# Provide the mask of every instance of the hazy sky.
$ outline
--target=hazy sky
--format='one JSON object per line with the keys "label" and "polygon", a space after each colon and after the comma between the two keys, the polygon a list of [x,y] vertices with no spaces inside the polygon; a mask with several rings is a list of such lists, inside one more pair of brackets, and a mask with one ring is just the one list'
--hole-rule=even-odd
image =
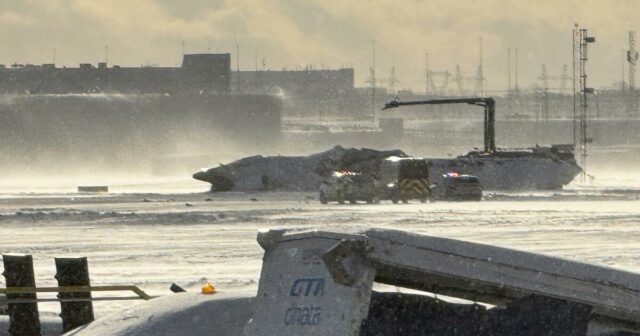
{"label": "hazy sky", "polygon": [[378,78],[385,79],[394,65],[401,87],[424,90],[425,51],[429,52],[431,69],[452,71],[458,63],[466,76],[473,76],[479,60],[479,35],[483,38],[486,87],[503,90],[507,82],[507,48],[519,48],[519,80],[522,87],[536,83],[542,63],[546,64],[551,75],[560,75],[563,64],[571,64],[571,31],[576,21],[598,39],[590,50],[589,79],[597,87],[610,85],[621,80],[623,50],[628,46],[627,31],[637,29],[640,22],[640,0],[567,0],[509,1],[487,0],[480,1],[354,0],[1,0],[0,5],[0,33],[3,41],[0,50],[0,63],[51,63],[55,48],[58,65],[76,66],[82,62],[97,63],[105,58],[105,45],[109,46],[109,63],[127,66],[154,65],[174,66],[180,63],[181,41],[185,42],[187,52],[231,52],[234,70],[236,45],[240,46],[240,69],[253,69],[256,49],[261,63],[264,57],[268,69],[297,68],[309,64],[334,68],[351,64],[356,70],[356,83],[364,86],[372,61],[372,39],[376,41]]}

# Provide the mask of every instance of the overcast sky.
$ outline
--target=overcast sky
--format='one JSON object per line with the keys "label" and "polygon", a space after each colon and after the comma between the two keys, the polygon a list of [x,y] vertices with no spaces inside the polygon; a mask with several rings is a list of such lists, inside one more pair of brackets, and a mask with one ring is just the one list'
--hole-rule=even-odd
{"label": "overcast sky", "polygon": [[76,66],[84,62],[96,63],[105,59],[105,45],[109,46],[109,63],[130,66],[148,65],[173,66],[180,63],[182,40],[188,52],[231,52],[234,70],[236,45],[240,46],[240,69],[253,69],[256,49],[261,64],[264,57],[268,69],[296,68],[308,65],[336,68],[347,65],[355,67],[357,85],[364,85],[372,62],[372,40],[376,40],[378,77],[384,79],[394,65],[401,87],[424,91],[425,51],[429,52],[431,70],[452,70],[459,64],[465,76],[473,76],[479,60],[479,36],[483,38],[486,86],[491,89],[504,89],[507,84],[507,48],[519,48],[519,81],[523,88],[536,82],[543,62],[547,65],[550,75],[560,75],[563,64],[571,64],[571,31],[576,21],[598,39],[590,50],[589,79],[595,87],[608,86],[621,80],[623,51],[628,45],[628,31],[637,29],[640,22],[640,0],[566,0],[510,1],[488,0],[479,1],[351,0],[1,0],[0,5],[1,63],[52,63],[54,48],[58,65]]}

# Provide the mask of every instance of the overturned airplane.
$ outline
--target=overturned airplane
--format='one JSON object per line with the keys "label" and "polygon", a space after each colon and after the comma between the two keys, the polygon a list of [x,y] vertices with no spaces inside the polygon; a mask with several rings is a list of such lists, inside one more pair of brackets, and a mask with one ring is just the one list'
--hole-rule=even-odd
{"label": "overturned airplane", "polygon": [[[346,170],[359,173],[377,175],[383,160],[392,156],[407,157],[407,154],[400,150],[379,151],[372,149],[345,148],[337,146],[330,150],[307,156],[275,156],[269,157],[257,156],[249,157],[193,174],[194,179],[211,183],[211,192],[228,191],[316,191],[322,182],[331,176],[333,172]],[[451,172],[474,175],[479,178],[485,190],[541,190],[560,189],[574,179],[581,171],[575,160],[571,146],[556,145],[549,147],[537,147],[527,150],[486,153],[482,152],[474,152],[454,158],[428,159],[429,167],[429,176],[439,176]]]}

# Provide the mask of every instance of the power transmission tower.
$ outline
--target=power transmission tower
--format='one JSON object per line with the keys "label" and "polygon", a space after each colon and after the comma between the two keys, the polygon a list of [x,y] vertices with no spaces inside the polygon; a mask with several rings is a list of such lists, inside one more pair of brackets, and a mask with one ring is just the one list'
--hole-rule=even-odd
{"label": "power transmission tower", "polygon": [[541,74],[539,78],[542,82],[542,110],[543,118],[545,122],[549,120],[549,99],[548,95],[549,89],[549,76],[547,72],[546,65],[542,64]]}
{"label": "power transmission tower", "polygon": [[375,44],[376,40],[371,40],[372,44],[372,66],[370,69],[370,77],[369,82],[371,85],[371,117],[375,122],[376,118],[376,108],[375,104],[376,96],[376,86],[377,82],[376,73],[376,63]]}
{"label": "power transmission tower", "polygon": [[454,77],[453,75],[452,81],[457,84],[456,85],[458,90],[458,95],[463,96],[464,96],[464,82],[465,78],[463,76],[459,65],[456,65],[455,72]]}
{"label": "power transmission tower", "polygon": [[395,94],[396,92],[396,90],[395,85],[400,83],[400,82],[397,78],[395,71],[395,67],[392,67],[391,70],[390,75],[388,79],[388,89],[390,94]]}
{"label": "power transmission tower", "polygon": [[[550,92],[554,91],[562,93],[566,90],[566,85],[567,81],[571,79],[568,74],[568,65],[563,65],[562,72],[560,76],[555,76],[549,75],[548,71],[545,64],[542,64],[541,74],[538,78],[541,82],[541,93],[542,102],[541,106],[544,120],[548,122],[549,116],[549,104]],[[560,83],[559,86],[549,86],[551,81]]]}
{"label": "power transmission tower", "polygon": [[[441,95],[445,93],[448,89],[449,81],[452,75],[448,70],[440,71],[434,71],[430,69],[429,62],[429,53],[425,53],[425,92],[427,96],[432,95]],[[438,79],[440,80],[433,80]]]}
{"label": "power transmission tower", "polygon": [[[429,71],[428,76],[429,82],[428,80],[429,93],[433,95],[445,95],[448,89],[449,81],[452,75],[447,69],[443,71]],[[436,83],[435,78],[441,79]]]}

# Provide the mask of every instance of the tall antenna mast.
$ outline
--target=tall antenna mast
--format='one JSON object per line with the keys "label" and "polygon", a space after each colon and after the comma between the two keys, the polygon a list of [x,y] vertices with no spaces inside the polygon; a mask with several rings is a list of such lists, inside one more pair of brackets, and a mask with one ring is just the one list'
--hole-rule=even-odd
{"label": "tall antenna mast", "polygon": [[580,100],[581,104],[580,127],[581,166],[583,170],[581,176],[581,182],[585,184],[587,173],[587,147],[589,140],[587,132],[588,128],[588,104],[587,100],[588,94],[595,92],[594,89],[587,86],[586,63],[588,59],[588,44],[595,42],[595,38],[588,36],[587,29],[580,29],[580,46],[579,50],[580,58]]}

